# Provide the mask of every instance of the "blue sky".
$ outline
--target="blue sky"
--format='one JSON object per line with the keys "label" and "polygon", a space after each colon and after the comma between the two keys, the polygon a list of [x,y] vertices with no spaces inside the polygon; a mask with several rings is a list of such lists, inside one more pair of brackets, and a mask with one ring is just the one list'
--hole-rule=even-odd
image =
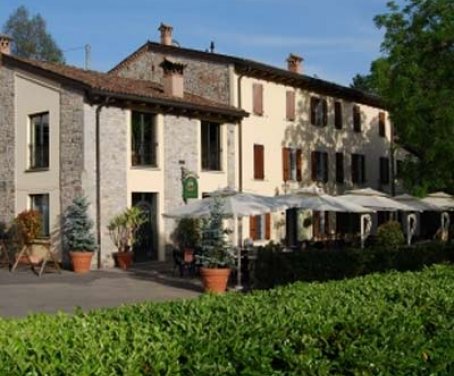
{"label": "blue sky", "polygon": [[28,0],[22,1],[0,0],[0,24],[3,25],[11,13],[20,5],[24,5],[33,13],[39,12],[46,20],[49,31],[62,49],[69,64],[83,67],[84,57],[82,46],[88,43],[92,47],[91,69],[106,71],[148,40],[159,41],[158,25],[162,22],[174,25],[174,38],[184,47],[206,50],[211,40],[215,41],[217,52],[248,58],[285,68],[285,60],[290,51],[304,57],[304,73],[348,86],[355,73],[367,73],[371,61],[379,56],[383,32],[376,28],[372,20],[375,15],[386,11],[386,0],[180,0],[76,0]]}

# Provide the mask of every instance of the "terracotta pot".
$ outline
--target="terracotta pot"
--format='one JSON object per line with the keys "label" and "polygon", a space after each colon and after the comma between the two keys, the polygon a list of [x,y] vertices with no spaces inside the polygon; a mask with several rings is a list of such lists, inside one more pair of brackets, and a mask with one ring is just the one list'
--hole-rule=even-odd
{"label": "terracotta pot", "polygon": [[70,252],[70,256],[73,267],[74,272],[79,273],[86,273],[90,271],[91,262],[93,254],[92,252],[71,251],[73,252]]}
{"label": "terracotta pot", "polygon": [[133,253],[131,252],[117,252],[115,256],[116,256],[117,266],[122,269],[124,270],[128,269],[131,265],[133,261]]}
{"label": "terracotta pot", "polygon": [[228,280],[230,273],[230,268],[207,268],[201,267],[200,271],[205,292],[222,293],[226,291]]}

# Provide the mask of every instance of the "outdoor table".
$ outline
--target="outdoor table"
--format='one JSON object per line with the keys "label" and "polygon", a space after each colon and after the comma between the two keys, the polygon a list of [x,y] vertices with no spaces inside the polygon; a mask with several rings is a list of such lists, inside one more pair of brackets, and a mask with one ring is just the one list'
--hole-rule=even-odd
{"label": "outdoor table", "polygon": [[[35,272],[40,278],[48,265],[52,264],[58,273],[61,273],[61,269],[59,265],[59,262],[56,256],[51,249],[51,245],[49,241],[41,241],[36,244],[40,246],[43,250],[43,254],[36,257],[33,253],[33,244],[25,244],[17,254],[14,264],[11,269],[11,273],[15,271],[19,263],[24,263],[30,265],[33,272]],[[41,267],[37,273],[35,267],[37,266]]]}

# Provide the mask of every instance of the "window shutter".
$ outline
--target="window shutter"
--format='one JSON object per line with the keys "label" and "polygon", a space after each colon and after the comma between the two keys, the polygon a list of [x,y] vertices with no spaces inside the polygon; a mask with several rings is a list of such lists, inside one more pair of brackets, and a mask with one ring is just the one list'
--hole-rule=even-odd
{"label": "window shutter", "polygon": [[263,86],[262,84],[254,83],[253,86],[253,111],[255,115],[263,115]]}
{"label": "window shutter", "polygon": [[385,118],[385,113],[383,112],[379,112],[379,136],[384,137],[386,137],[386,133]]}
{"label": "window shutter", "polygon": [[380,183],[383,184],[389,184],[389,159],[385,157],[380,157],[379,162],[380,166]]}
{"label": "window shutter", "polygon": [[268,240],[271,238],[271,215],[270,213],[266,213],[265,216],[265,239]]}
{"label": "window shutter", "polygon": [[357,132],[361,132],[361,117],[360,108],[358,105],[354,105],[353,108],[353,115],[354,131]]}
{"label": "window shutter", "polygon": [[325,235],[329,235],[330,231],[330,218],[329,213],[330,212],[326,211],[324,213],[325,230]]}
{"label": "window shutter", "polygon": [[256,217],[254,216],[250,216],[249,226],[249,237],[253,240],[257,240],[257,224]]}
{"label": "window shutter", "polygon": [[325,98],[322,102],[323,121],[323,126],[327,126],[328,122],[328,110],[327,101]]}
{"label": "window shutter", "polygon": [[324,173],[323,179],[325,183],[327,183],[329,179],[329,168],[328,157],[328,153],[326,152],[324,153],[323,154],[324,158],[323,159],[323,164],[324,162],[323,169],[324,167],[323,175]]}
{"label": "window shutter", "polygon": [[339,183],[344,183],[344,168],[343,153],[336,153],[336,182]]}
{"label": "window shutter", "polygon": [[358,165],[358,155],[356,154],[352,154],[351,157],[351,169],[352,179],[352,183],[358,183],[358,174],[359,170]]}
{"label": "window shutter", "polygon": [[302,181],[302,151],[301,149],[297,149],[296,152],[296,169],[297,181]]}
{"label": "window shutter", "polygon": [[283,170],[283,179],[284,181],[288,181],[290,177],[290,164],[289,166],[290,149],[288,148],[283,148],[282,150]]}
{"label": "window shutter", "polygon": [[361,166],[362,172],[361,170],[362,179],[361,183],[365,183],[366,181],[366,163],[365,156],[363,155],[361,155]]}
{"label": "window shutter", "polygon": [[316,114],[317,98],[313,97],[311,97],[310,100],[310,115],[311,123],[312,125],[316,125]]}
{"label": "window shutter", "polygon": [[286,94],[286,116],[287,120],[292,121],[296,120],[295,119],[295,92],[293,91],[287,91]]}
{"label": "window shutter", "polygon": [[254,179],[264,179],[264,146],[262,145],[254,145]]}
{"label": "window shutter", "polygon": [[338,129],[342,129],[343,124],[342,113],[342,106],[341,102],[337,101],[335,103],[335,128]]}
{"label": "window shutter", "polygon": [[320,236],[320,212],[316,211],[313,211],[312,222],[313,238],[319,238]]}
{"label": "window shutter", "polygon": [[312,151],[314,152],[311,152],[311,177],[313,181],[316,181],[317,179],[317,160],[318,154],[316,151]]}

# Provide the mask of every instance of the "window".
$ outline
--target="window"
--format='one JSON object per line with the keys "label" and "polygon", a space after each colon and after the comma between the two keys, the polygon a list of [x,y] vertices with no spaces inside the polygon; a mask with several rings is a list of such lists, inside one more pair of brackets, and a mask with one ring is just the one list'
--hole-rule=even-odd
{"label": "window", "polygon": [[300,149],[288,148],[283,148],[283,154],[282,158],[283,162],[283,181],[302,181],[302,163],[301,158],[302,152]]}
{"label": "window", "polygon": [[361,115],[360,108],[358,105],[354,105],[353,108],[353,127],[355,132],[361,132],[362,125],[361,122]]}
{"label": "window", "polygon": [[50,232],[49,219],[49,194],[35,194],[30,196],[30,208],[40,213],[42,222],[41,235],[43,237],[49,237]]}
{"label": "window", "polygon": [[263,86],[262,84],[254,83],[253,86],[253,112],[255,115],[262,116],[264,111],[263,110]]}
{"label": "window", "polygon": [[328,182],[329,171],[328,170],[328,153],[326,152],[313,151],[311,155],[312,171],[312,181]]}
{"label": "window", "polygon": [[49,112],[45,113],[30,116],[30,145],[29,143],[30,160],[29,164],[31,169],[44,169],[49,167]]}
{"label": "window", "polygon": [[286,94],[286,119],[289,121],[294,121],[295,119],[295,92],[293,91],[287,91]]}
{"label": "window", "polygon": [[339,152],[337,153],[336,154],[336,182],[342,184],[344,183],[344,157],[343,153]]}
{"label": "window", "polygon": [[131,159],[132,166],[157,166],[157,148],[156,125],[156,115],[150,113],[132,112],[131,145]]}
{"label": "window", "polygon": [[380,157],[379,160],[380,181],[381,184],[389,184],[389,159],[385,157]]}
{"label": "window", "polygon": [[357,184],[362,184],[366,182],[366,175],[365,156],[361,154],[352,154],[352,162],[351,166],[352,172],[351,170],[352,176],[352,183]]}
{"label": "window", "polygon": [[213,122],[202,121],[201,126],[201,138],[202,166],[202,170],[206,170],[221,171],[221,124]]}
{"label": "window", "polygon": [[386,126],[385,119],[386,117],[384,112],[379,112],[379,118],[378,122],[379,126],[379,136],[382,137],[386,137]]}
{"label": "window", "polygon": [[254,147],[254,179],[263,180],[264,178],[264,146],[255,144]]}
{"label": "window", "polygon": [[250,219],[250,232],[249,237],[253,240],[270,240],[271,224],[271,215],[268,213],[263,215],[251,216]]}
{"label": "window", "polygon": [[326,99],[322,99],[317,97],[311,97],[310,101],[311,111],[311,124],[313,125],[322,127],[327,125],[327,103]]}
{"label": "window", "polygon": [[324,237],[329,235],[330,231],[329,224],[330,226],[329,213],[328,211],[323,212],[323,216],[322,217],[322,212],[318,211],[313,211],[312,220],[313,239],[320,239]]}
{"label": "window", "polygon": [[335,124],[335,128],[338,129],[342,129],[343,125],[343,124],[342,103],[340,101],[336,101],[334,104],[334,110]]}

